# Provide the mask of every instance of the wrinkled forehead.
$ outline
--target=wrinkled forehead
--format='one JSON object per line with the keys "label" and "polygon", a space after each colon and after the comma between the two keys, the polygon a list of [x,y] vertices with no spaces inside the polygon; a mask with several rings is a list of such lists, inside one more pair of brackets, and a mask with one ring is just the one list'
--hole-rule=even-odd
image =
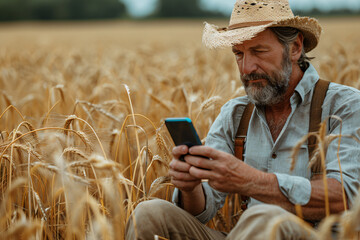
{"label": "wrinkled forehead", "polygon": [[256,35],[256,36],[249,40],[247,40],[239,44],[235,44],[232,46],[232,50],[239,50],[243,49],[263,47],[270,48],[275,48],[282,47],[282,45],[275,34],[271,31],[272,30],[268,28],[263,31]]}

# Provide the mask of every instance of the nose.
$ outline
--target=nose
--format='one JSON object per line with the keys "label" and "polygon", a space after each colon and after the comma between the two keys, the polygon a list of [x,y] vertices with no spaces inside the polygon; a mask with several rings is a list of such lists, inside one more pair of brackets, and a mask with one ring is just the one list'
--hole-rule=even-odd
{"label": "nose", "polygon": [[238,63],[240,71],[243,74],[250,74],[254,72],[256,72],[257,68],[257,63],[255,57],[251,56],[251,54],[243,54],[243,56],[241,60],[238,60]]}

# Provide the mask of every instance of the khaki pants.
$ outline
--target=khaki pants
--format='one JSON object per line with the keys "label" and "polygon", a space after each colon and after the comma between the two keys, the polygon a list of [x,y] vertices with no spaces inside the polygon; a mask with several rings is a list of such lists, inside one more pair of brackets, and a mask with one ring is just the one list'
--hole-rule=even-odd
{"label": "khaki pants", "polygon": [[193,216],[182,209],[166,201],[157,199],[140,203],[137,207],[127,223],[125,239],[131,240],[136,239],[146,240],[145,239],[153,240],[155,235],[174,240],[198,240],[202,239],[251,240],[257,240],[272,239],[277,240],[284,239],[300,239],[304,240],[311,239],[316,239],[314,230],[310,229],[307,230],[296,221],[296,217],[292,214],[274,205],[258,205],[250,208],[244,212],[237,224],[228,235],[209,228],[200,222]]}

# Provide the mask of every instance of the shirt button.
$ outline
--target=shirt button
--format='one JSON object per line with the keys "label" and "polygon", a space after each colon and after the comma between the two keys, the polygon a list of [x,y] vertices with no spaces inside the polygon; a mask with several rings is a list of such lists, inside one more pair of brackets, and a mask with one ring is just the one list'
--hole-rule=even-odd
{"label": "shirt button", "polygon": [[274,152],[272,155],[273,160],[274,159],[277,158],[277,154]]}

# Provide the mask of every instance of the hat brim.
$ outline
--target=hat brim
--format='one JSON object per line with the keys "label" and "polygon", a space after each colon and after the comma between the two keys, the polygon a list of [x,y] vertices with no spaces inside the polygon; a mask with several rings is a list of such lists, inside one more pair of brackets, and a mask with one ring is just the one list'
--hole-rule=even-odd
{"label": "hat brim", "polygon": [[237,44],[240,44],[255,37],[255,36],[269,27],[292,27],[297,29],[301,31],[304,36],[304,48],[305,52],[309,52],[317,46],[322,30],[320,25],[316,19],[307,17],[303,17],[295,16],[295,17],[279,21],[275,21],[267,24],[233,29],[226,28],[220,29],[216,26],[211,24],[205,23],[203,35],[203,42],[206,47],[211,48],[217,48],[230,47]]}

